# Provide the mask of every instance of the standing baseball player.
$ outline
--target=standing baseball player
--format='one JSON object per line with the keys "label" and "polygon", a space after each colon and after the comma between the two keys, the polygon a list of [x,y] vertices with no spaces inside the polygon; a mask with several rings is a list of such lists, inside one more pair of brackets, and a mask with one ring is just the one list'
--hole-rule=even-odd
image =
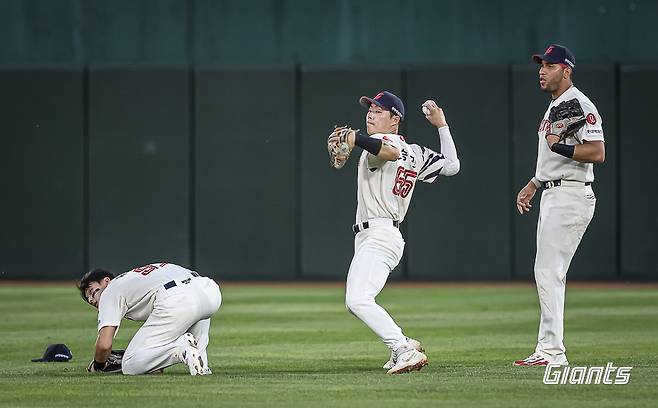
{"label": "standing baseball player", "polygon": [[522,360],[515,361],[514,365],[529,366],[554,364],[568,365],[563,338],[564,307],[566,276],[570,263],[594,213],[596,201],[592,186],[594,180],[593,163],[602,163],[605,157],[604,138],[601,118],[594,104],[572,84],[572,75],[575,65],[575,57],[568,48],[555,44],[549,46],[543,54],[533,55],[534,61],[542,65],[539,70],[539,82],[541,90],[551,94],[552,99],[540,124],[538,132],[538,155],[535,175],[517,195],[516,203],[518,211],[523,214],[531,209],[530,202],[538,189],[543,188],[537,231],[537,249],[534,270],[541,309],[538,342],[534,353]]}
{"label": "standing baseball player", "polygon": [[221,295],[218,285],[211,279],[177,265],[166,263],[153,263],[136,268],[116,276],[107,270],[95,269],[84,275],[78,284],[83,299],[98,309],[98,331],[94,359],[87,369],[92,372],[117,371],[111,355],[113,339],[119,328],[122,318],[145,322],[131,340],[120,363],[122,373],[132,375],[156,372],[174,364],[183,362],[187,364],[191,375],[202,375],[211,374],[208,364],[206,349],[209,341],[210,318],[217,312],[221,303]]}
{"label": "standing baseball player", "polygon": [[431,99],[422,104],[427,121],[438,128],[441,147],[441,153],[416,144],[408,144],[403,136],[398,134],[399,126],[405,115],[404,105],[398,97],[390,92],[384,91],[371,98],[361,97],[359,103],[368,109],[366,116],[366,134],[346,128],[338,128],[329,136],[328,147],[333,167],[339,168],[343,166],[352,148],[357,146],[363,149],[358,162],[358,182],[356,221],[352,228],[355,235],[355,249],[347,277],[346,290],[346,308],[366,324],[391,349],[391,358],[384,367],[388,374],[398,374],[420,369],[427,364],[427,358],[419,342],[405,336],[400,328],[386,311],[374,301],[382,290],[390,273],[398,264],[402,256],[405,243],[399,229],[408,209],[417,181],[432,183],[439,175],[450,176],[457,174],[460,166],[455,146],[442,109]]}

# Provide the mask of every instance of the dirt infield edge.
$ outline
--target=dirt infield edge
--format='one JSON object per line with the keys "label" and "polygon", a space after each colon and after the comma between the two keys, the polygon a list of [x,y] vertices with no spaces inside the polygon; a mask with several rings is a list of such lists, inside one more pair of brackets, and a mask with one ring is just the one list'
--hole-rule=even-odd
{"label": "dirt infield edge", "polygon": [[[535,286],[534,281],[495,281],[451,282],[423,281],[393,281],[388,283],[386,287],[413,288],[526,288]],[[345,286],[345,281],[223,281],[221,287],[266,287],[289,288],[341,288]],[[571,288],[608,289],[658,289],[658,282],[635,282],[621,281],[617,282],[601,281],[573,281],[566,285]],[[18,280],[0,280],[0,286],[35,286],[39,287],[48,286],[66,286],[75,287],[75,281],[40,281]]]}

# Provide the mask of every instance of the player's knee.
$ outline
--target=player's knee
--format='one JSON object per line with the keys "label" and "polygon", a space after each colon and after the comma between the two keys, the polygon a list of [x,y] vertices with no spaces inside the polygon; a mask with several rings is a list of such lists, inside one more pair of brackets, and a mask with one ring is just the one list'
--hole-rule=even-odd
{"label": "player's knee", "polygon": [[141,364],[138,364],[137,360],[134,354],[130,354],[126,353],[123,357],[121,367],[122,365],[122,373],[125,375],[138,375],[146,373],[146,372]]}
{"label": "player's knee", "polygon": [[360,297],[346,297],[346,302],[345,302],[347,310],[354,315],[358,316],[368,305],[367,299]]}
{"label": "player's knee", "polygon": [[129,360],[124,359],[122,362],[122,373],[125,375],[137,375],[142,373],[138,371],[138,367],[133,363]]}
{"label": "player's knee", "polygon": [[563,265],[559,264],[550,268],[535,268],[534,272],[535,280],[538,284],[560,282],[564,280],[565,274],[565,269]]}
{"label": "player's knee", "polygon": [[348,312],[352,314],[355,314],[354,308],[356,307],[356,304],[353,298],[351,298],[347,297],[345,300],[345,305]]}

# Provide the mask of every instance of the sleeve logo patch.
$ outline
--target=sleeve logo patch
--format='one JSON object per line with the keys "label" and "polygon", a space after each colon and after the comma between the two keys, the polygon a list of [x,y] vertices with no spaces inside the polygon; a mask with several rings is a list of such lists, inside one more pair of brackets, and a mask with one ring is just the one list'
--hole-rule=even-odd
{"label": "sleeve logo patch", "polygon": [[592,125],[596,124],[597,121],[595,115],[591,113],[588,113],[586,117],[586,120],[588,124]]}

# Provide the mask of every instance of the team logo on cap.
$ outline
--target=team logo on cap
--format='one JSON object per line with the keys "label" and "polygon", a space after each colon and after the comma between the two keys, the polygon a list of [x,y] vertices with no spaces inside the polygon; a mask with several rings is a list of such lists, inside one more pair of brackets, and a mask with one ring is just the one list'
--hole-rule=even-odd
{"label": "team logo on cap", "polygon": [[549,54],[554,50],[554,46],[550,46],[546,49],[545,54]]}
{"label": "team logo on cap", "polygon": [[374,99],[377,100],[384,96],[384,94],[385,93],[381,92],[375,96]]}
{"label": "team logo on cap", "polygon": [[586,120],[588,124],[592,125],[596,124],[597,121],[595,115],[591,113],[588,113],[586,117]]}

